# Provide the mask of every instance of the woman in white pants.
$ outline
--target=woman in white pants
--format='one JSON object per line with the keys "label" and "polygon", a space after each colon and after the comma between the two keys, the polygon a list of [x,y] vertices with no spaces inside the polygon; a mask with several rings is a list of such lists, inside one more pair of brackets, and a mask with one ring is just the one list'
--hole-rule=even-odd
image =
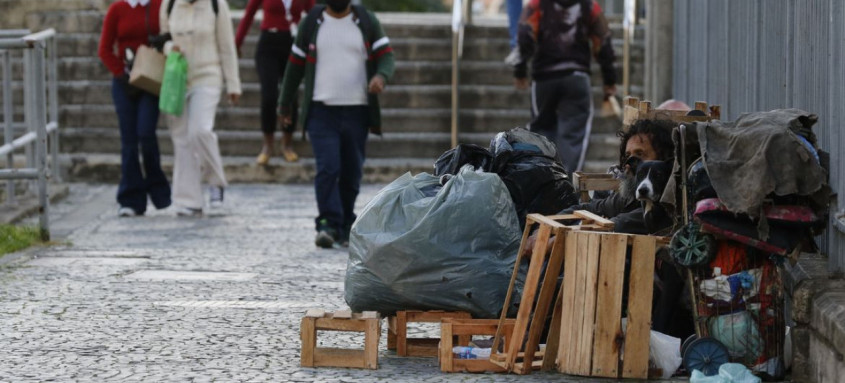
{"label": "woman in white pants", "polygon": [[160,12],[161,33],[170,33],[172,40],[165,45],[165,52],[180,51],[188,62],[188,73],[186,102],[181,116],[167,116],[174,147],[173,203],[178,215],[201,216],[204,203],[201,180],[205,178],[209,185],[210,207],[217,207],[223,204],[223,193],[227,183],[222,164],[217,137],[213,130],[217,106],[224,88],[230,103],[234,104],[238,101],[241,91],[234,37],[229,8],[226,0],[164,0]]}

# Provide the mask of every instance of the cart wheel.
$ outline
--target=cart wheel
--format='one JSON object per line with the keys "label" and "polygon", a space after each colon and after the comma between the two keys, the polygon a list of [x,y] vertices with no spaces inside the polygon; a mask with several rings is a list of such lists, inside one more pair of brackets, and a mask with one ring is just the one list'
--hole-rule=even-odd
{"label": "cart wheel", "polygon": [[695,334],[693,334],[689,336],[682,342],[680,350],[680,355],[684,355],[686,352],[688,348],[689,344],[698,339],[698,336]]}
{"label": "cart wheel", "polygon": [[715,339],[710,337],[705,337],[695,340],[689,343],[685,353],[683,353],[683,364],[688,371],[698,370],[707,376],[712,376],[718,374],[719,367],[723,364],[729,362],[729,354],[726,347],[722,343]]}
{"label": "cart wheel", "polygon": [[710,235],[705,233],[701,233],[699,225],[690,223],[676,232],[670,243],[670,251],[673,258],[677,263],[683,266],[688,267],[698,266],[707,264],[714,257],[716,250],[716,240]]}

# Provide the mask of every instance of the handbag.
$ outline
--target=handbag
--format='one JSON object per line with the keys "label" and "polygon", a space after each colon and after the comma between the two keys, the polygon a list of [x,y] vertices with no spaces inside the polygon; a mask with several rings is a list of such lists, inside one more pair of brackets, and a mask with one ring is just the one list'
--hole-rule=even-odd
{"label": "handbag", "polygon": [[[129,76],[129,84],[157,96],[160,94],[166,57],[155,49],[145,45],[142,45],[136,50]],[[149,5],[146,6],[145,24],[147,28],[148,36],[150,36],[148,18],[149,20]]]}

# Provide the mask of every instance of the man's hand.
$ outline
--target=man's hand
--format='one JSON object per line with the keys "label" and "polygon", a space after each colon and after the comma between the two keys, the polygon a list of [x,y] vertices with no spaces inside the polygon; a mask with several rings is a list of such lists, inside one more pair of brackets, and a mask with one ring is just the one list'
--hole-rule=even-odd
{"label": "man's hand", "polygon": [[173,44],[171,48],[171,52],[174,52],[181,53],[181,49],[179,45]]}
{"label": "man's hand", "polygon": [[289,112],[288,114],[284,114],[279,116],[279,118],[283,126],[288,126],[292,125],[292,116]]}
{"label": "man's hand", "polygon": [[241,94],[231,93],[228,96],[228,100],[230,105],[237,105],[239,101],[240,95]]}
{"label": "man's hand", "polygon": [[[537,237],[537,233],[534,233],[527,238],[526,242],[523,247],[523,251],[522,256],[525,257],[530,257],[533,252],[536,245]],[[547,253],[550,253],[554,243],[556,237],[553,236],[549,238],[546,249],[547,249]]]}
{"label": "man's hand", "polygon": [[517,90],[525,90],[529,89],[530,84],[529,80],[526,76],[525,78],[514,78],[514,85]]}
{"label": "man's hand", "polygon": [[608,100],[611,97],[615,96],[617,91],[615,85],[606,85],[603,87],[604,93],[604,100]]}
{"label": "man's hand", "polygon": [[368,87],[368,92],[374,94],[378,94],[382,92],[385,86],[385,81],[382,76],[377,74],[371,80]]}

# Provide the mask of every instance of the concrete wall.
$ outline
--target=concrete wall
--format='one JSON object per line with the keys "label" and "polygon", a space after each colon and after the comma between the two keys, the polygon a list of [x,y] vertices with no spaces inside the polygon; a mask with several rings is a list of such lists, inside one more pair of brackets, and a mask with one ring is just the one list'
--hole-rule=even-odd
{"label": "concrete wall", "polygon": [[38,20],[32,20],[32,17],[40,17],[34,13],[56,13],[68,11],[85,10],[94,10],[105,11],[112,0],[0,0],[0,23],[3,29],[11,29],[30,28],[34,25],[43,25],[34,23]]}

